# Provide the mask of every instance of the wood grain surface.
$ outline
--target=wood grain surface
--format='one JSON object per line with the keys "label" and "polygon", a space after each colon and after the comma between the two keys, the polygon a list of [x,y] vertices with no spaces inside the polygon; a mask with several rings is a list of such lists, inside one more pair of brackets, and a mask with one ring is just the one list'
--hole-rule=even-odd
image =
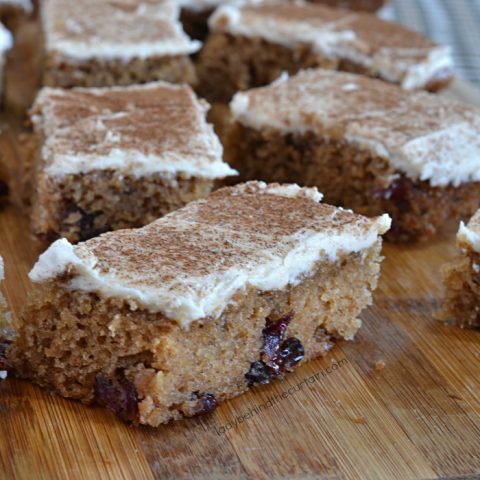
{"label": "wood grain surface", "polygon": [[[386,245],[382,279],[375,297],[375,305],[363,314],[364,325],[355,342],[340,343],[329,357],[311,362],[285,378],[223,404],[211,416],[182,421],[155,429],[128,427],[107,411],[54,397],[23,381],[9,379],[0,383],[0,479],[102,479],[225,478],[426,479],[459,477],[480,478],[480,333],[446,326],[434,320],[432,316],[441,303],[440,267],[455,255],[454,232],[441,240],[426,244],[402,247]],[[17,206],[11,205],[0,212],[0,254],[5,258],[7,279],[2,288],[13,310],[16,322],[24,305],[29,288],[27,274],[43,247],[32,241],[25,212]],[[4,117],[0,145],[0,151],[15,175],[21,168],[21,151],[17,140],[18,120]],[[468,102],[480,104],[480,94],[470,86],[458,81],[448,94]],[[386,363],[380,372],[374,367],[379,360]]]}

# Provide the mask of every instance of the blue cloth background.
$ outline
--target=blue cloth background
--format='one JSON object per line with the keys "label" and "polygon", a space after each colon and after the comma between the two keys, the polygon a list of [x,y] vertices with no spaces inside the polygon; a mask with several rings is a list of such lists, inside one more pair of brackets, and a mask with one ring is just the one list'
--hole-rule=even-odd
{"label": "blue cloth background", "polygon": [[463,78],[473,82],[480,86],[480,0],[390,0],[390,4],[382,15],[382,17],[395,20],[414,30],[421,32],[432,38],[439,43],[448,44],[452,47],[458,75]]}

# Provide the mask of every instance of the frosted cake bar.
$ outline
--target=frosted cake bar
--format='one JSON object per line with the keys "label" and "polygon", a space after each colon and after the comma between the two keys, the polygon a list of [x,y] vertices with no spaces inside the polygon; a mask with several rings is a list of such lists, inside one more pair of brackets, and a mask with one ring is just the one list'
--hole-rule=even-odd
{"label": "frosted cake bar", "polygon": [[386,211],[394,219],[389,238],[397,240],[420,240],[433,236],[446,227],[472,215],[480,204],[480,110],[425,92],[407,92],[397,86],[359,75],[317,69],[304,71],[293,77],[283,77],[272,85],[236,94],[231,103],[231,112],[234,122],[225,142],[227,162],[240,171],[241,179],[259,179],[267,181],[290,182],[319,187],[328,203],[344,206],[364,215],[377,215]]}
{"label": "frosted cake bar", "polygon": [[195,81],[195,72],[189,56],[200,48],[200,43],[192,40],[184,33],[178,18],[180,14],[176,0],[120,0],[113,2],[106,0],[85,0],[81,1],[61,0],[43,0],[41,10],[46,52],[44,82],[47,86],[64,87],[80,86],[91,87],[135,84],[158,80],[164,80],[175,83]]}
{"label": "frosted cake bar", "polygon": [[175,419],[211,412],[222,401],[242,393],[253,385],[264,384],[283,375],[309,359],[329,353],[334,339],[352,339],[360,326],[359,313],[371,303],[380,268],[381,235],[389,229],[388,215],[370,219],[321,203],[319,191],[291,185],[269,185],[252,182],[216,191],[208,199],[194,202],[141,229],[112,232],[75,246],[64,239],[57,241],[42,255],[29,276],[37,284],[36,293],[23,318],[17,341],[8,353],[17,373],[65,397],[104,404],[125,420],[153,426]]}
{"label": "frosted cake bar", "polygon": [[86,239],[109,230],[143,226],[190,201],[208,196],[216,180],[237,173],[222,161],[223,149],[211,125],[206,122],[207,104],[196,97],[190,87],[157,82],[140,86],[65,90],[46,87],[39,93],[31,113],[36,146],[34,160],[32,224],[35,235],[51,240],[63,236],[72,241]]}
{"label": "frosted cake bar", "polygon": [[283,2],[275,5],[267,4],[239,7],[226,6],[218,8],[209,20],[211,33],[200,55],[198,70],[200,79],[199,88],[202,94],[211,100],[228,101],[235,92],[269,84],[285,71],[292,75],[301,69],[319,67],[359,73],[397,84],[408,90],[420,89],[435,90],[448,86],[453,78],[453,66],[450,48],[437,45],[420,34],[406,29],[400,25],[382,20],[372,14],[354,13],[317,4]]}
{"label": "frosted cake bar", "polygon": [[452,322],[463,327],[480,327],[480,209],[466,225],[462,222],[457,236],[457,241],[460,251],[458,259],[453,263],[444,268],[445,300],[443,309],[439,316],[440,320]]}

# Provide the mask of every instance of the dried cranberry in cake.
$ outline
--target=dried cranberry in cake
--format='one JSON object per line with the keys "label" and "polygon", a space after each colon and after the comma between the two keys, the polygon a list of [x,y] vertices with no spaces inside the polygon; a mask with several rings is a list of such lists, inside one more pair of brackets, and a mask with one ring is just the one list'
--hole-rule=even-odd
{"label": "dried cranberry in cake", "polygon": [[288,325],[295,315],[293,311],[276,321],[267,324],[262,333],[263,335],[263,349],[262,360],[268,365],[277,355],[280,345],[284,338]]}
{"label": "dried cranberry in cake", "polygon": [[97,374],[95,381],[95,395],[98,403],[105,406],[114,412],[121,419],[128,422],[138,422],[138,399],[136,390],[134,384],[126,378],[122,376],[119,380],[114,380],[102,374]]}
{"label": "dried cranberry in cake", "polygon": [[[326,353],[318,344],[318,328],[324,328],[338,337],[352,341],[361,324],[358,315],[371,301],[380,271],[382,236],[391,225],[388,216],[369,218],[321,203],[321,196],[315,188],[251,182],[216,191],[204,200],[194,202],[142,228],[110,232],[74,246],[65,239],[58,240],[41,257],[30,274],[37,287],[26,309],[18,336],[9,353],[17,375],[29,378],[61,395],[88,403],[95,399],[108,406],[124,419],[135,421],[138,407],[138,423],[154,426],[181,418],[212,412],[219,402],[243,393],[250,385],[267,383],[291,370],[302,361]],[[91,372],[125,372],[128,380],[100,375],[95,382]],[[80,340],[83,348],[70,348]]]}
{"label": "dried cranberry in cake", "polygon": [[193,408],[194,411],[193,416],[200,416],[208,414],[214,411],[218,407],[218,403],[214,395],[210,393],[206,393],[200,394],[196,392],[192,395],[192,399],[196,402]]}
{"label": "dried cranberry in cake", "polygon": [[296,365],[303,359],[305,352],[304,348],[300,340],[294,337],[292,337],[285,340],[281,345],[277,354],[275,363],[278,367],[279,372],[283,373],[283,372],[292,370],[295,365]]}
{"label": "dried cranberry in cake", "polygon": [[296,314],[292,311],[276,321],[267,324],[263,331],[263,348],[261,358],[261,362],[269,368],[271,376],[278,376],[291,369],[304,357],[304,350],[303,346],[299,340],[293,337],[285,340],[286,329]]}
{"label": "dried cranberry in cake", "polygon": [[247,381],[247,385],[251,386],[255,384],[260,384],[262,385],[267,384],[271,381],[272,377],[272,373],[270,368],[262,361],[257,361],[252,363],[249,371],[244,375]]}

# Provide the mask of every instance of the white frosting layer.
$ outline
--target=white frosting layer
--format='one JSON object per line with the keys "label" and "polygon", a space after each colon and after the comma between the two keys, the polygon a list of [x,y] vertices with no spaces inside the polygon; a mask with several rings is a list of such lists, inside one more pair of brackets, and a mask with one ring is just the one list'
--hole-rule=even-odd
{"label": "white frosting layer", "polygon": [[[67,289],[98,292],[104,296],[124,299],[133,306],[140,306],[152,312],[160,312],[186,326],[193,321],[209,317],[219,317],[236,293],[250,286],[261,291],[280,290],[289,284],[296,285],[312,272],[315,263],[320,260],[335,262],[340,253],[359,252],[371,246],[390,228],[391,220],[387,215],[371,220],[350,217],[350,222],[335,223],[336,215],[350,215],[339,209],[329,209],[329,217],[319,219],[320,223],[299,229],[287,235],[272,237],[265,233],[252,231],[246,233],[240,229],[219,225],[195,223],[196,214],[201,216],[204,201],[194,203],[136,232],[137,238],[154,235],[164,231],[177,232],[173,236],[180,238],[201,232],[203,243],[198,248],[207,250],[219,248],[218,237],[226,252],[219,253],[215,261],[218,266],[211,266],[194,274],[176,267],[184,261],[197,263],[196,259],[181,259],[162,258],[163,251],[159,251],[157,260],[153,260],[156,269],[154,282],[147,278],[151,265],[137,266],[138,272],[132,276],[131,272],[106,267],[89,246],[95,244],[91,241],[74,247],[65,239],[56,241],[39,259],[30,274],[31,280],[38,283],[47,282],[68,271],[73,275]],[[291,198],[302,197],[316,204],[320,196],[316,190],[300,189],[296,187],[273,187],[260,184],[260,194]],[[229,245],[239,258],[233,257],[233,263],[225,266],[224,261],[231,261]],[[109,249],[106,241],[100,250]],[[239,190],[233,195],[241,196],[243,191]],[[239,222],[248,220],[242,217]]]}
{"label": "white frosting layer", "polygon": [[8,49],[9,50],[13,45],[13,37],[10,31],[8,30],[0,23],[0,55],[4,55]]}
{"label": "white frosting layer", "polygon": [[4,262],[2,257],[0,255],[0,282],[4,280],[4,274],[5,276],[4,269]]}
{"label": "white frosting layer", "polygon": [[231,34],[249,37],[259,37],[275,43],[289,47],[299,43],[309,43],[315,51],[330,54],[333,46],[339,42],[355,40],[356,36],[354,32],[348,29],[336,30],[329,28],[319,28],[317,24],[303,21],[285,19],[281,22],[275,17],[270,18],[260,15],[256,21],[253,16],[245,20],[242,10],[231,5],[225,5],[218,8],[210,18],[209,25],[214,30],[226,30]]}
{"label": "white frosting layer", "polygon": [[116,170],[135,177],[147,176],[156,173],[161,174],[167,178],[181,175],[187,178],[198,177],[208,179],[224,178],[228,176],[237,175],[237,171],[221,160],[223,150],[220,145],[215,144],[210,152],[218,159],[208,162],[199,161],[198,157],[193,154],[191,156],[181,155],[174,151],[166,151],[162,156],[152,155],[146,155],[138,151],[128,151],[116,149],[112,149],[108,155],[99,156],[95,155],[55,155],[54,162],[44,170],[48,175],[60,177],[71,174],[86,173],[96,170]]}
{"label": "white frosting layer", "polygon": [[92,59],[118,59],[126,62],[134,58],[145,59],[156,57],[187,55],[197,52],[201,47],[201,42],[189,38],[184,32],[179,19],[179,6],[172,0],[160,0],[156,2],[140,4],[136,10],[121,7],[120,3],[117,9],[114,2],[98,2],[91,0],[83,0],[77,3],[70,3],[72,0],[45,0],[42,9],[42,18],[46,41],[47,51],[58,53],[72,59],[82,61]]}
{"label": "white frosting layer", "polygon": [[458,234],[457,235],[457,241],[461,247],[467,246],[476,252],[480,253],[480,209],[470,221],[466,226],[464,222],[461,222]]}
{"label": "white frosting layer", "polygon": [[284,78],[267,87],[236,94],[230,105],[233,119],[252,129],[273,128],[285,133],[314,131],[328,139],[330,132],[344,131],[344,138],[357,148],[371,151],[376,155],[386,158],[394,168],[404,173],[413,180],[429,181],[432,186],[458,185],[473,181],[480,181],[480,112],[472,107],[464,106],[450,100],[426,93],[407,93],[395,86],[358,76],[337,72],[313,70],[305,71],[290,79]]}
{"label": "white frosting layer", "polygon": [[[369,75],[402,85],[404,89],[415,89],[424,88],[442,69],[453,70],[453,58],[449,47],[437,46],[415,33],[371,16],[310,5],[299,2],[294,9],[293,5],[273,7],[268,11],[245,8],[232,5],[225,5],[218,8],[210,18],[209,23],[211,29],[245,37],[259,37],[276,44],[291,48],[299,44],[307,44],[316,52],[329,58],[347,60],[365,69]],[[285,7],[282,13],[277,12]]]}

